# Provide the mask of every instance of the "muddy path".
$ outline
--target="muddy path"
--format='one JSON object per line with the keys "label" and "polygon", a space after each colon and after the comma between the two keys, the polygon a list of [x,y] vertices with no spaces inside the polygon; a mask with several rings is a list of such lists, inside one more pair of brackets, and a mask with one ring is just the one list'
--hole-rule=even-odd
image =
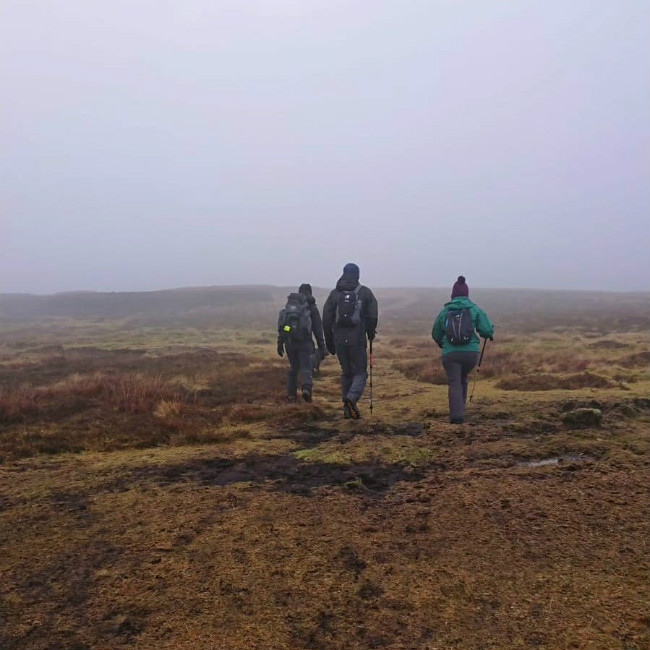
{"label": "muddy path", "polygon": [[29,459],[1,467],[0,520],[3,546],[0,594],[0,647],[7,649],[210,648],[469,648],[649,648],[646,603],[648,599],[647,416],[642,403],[623,418],[614,406],[606,412],[603,428],[571,431],[561,425],[562,404],[547,412],[548,428],[497,408],[477,411],[467,426],[453,427],[435,416],[424,420],[298,423],[275,430],[261,427],[227,444]]}

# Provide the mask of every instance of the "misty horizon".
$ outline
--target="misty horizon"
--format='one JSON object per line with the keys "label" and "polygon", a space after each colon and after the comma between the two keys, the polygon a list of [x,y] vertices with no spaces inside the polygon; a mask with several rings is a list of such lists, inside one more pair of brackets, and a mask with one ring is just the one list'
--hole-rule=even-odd
{"label": "misty horizon", "polygon": [[0,8],[0,82],[6,101],[0,129],[0,197],[0,292],[45,295],[74,291],[160,291],[168,288],[258,284],[334,286],[346,261],[360,265],[362,282],[370,287],[449,287],[460,273],[472,287],[602,291],[650,291],[650,122],[649,6],[631,0],[515,3],[470,1],[459,5],[427,0],[409,3],[326,0],[249,0],[160,4],[151,0],[96,5],[75,0],[6,1]]}
{"label": "misty horizon", "polygon": [[[141,294],[192,291],[204,291],[212,289],[263,289],[297,291],[298,282],[293,284],[272,284],[266,283],[178,286],[165,287],[154,289],[108,290],[74,289],[49,293],[21,292],[0,292],[1,296],[18,296],[51,297],[80,294]],[[472,285],[471,290],[477,292],[485,291],[490,292],[502,291],[507,292],[562,293],[591,294],[627,294],[641,295],[650,294],[649,290],[606,290],[598,289],[526,287],[500,287]],[[451,287],[440,285],[430,285],[392,286],[372,285],[373,291],[420,290],[428,290],[436,292],[451,291]],[[330,292],[335,286],[335,282],[331,286],[312,284],[312,289],[316,292]]]}

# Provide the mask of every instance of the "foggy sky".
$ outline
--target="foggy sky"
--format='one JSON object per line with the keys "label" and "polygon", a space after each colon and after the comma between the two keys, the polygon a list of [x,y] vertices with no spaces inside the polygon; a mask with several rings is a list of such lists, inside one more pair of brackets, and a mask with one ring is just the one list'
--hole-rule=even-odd
{"label": "foggy sky", "polygon": [[357,262],[368,286],[448,286],[463,272],[470,286],[647,290],[650,286],[649,5],[642,0],[231,0],[3,0],[0,6],[0,86],[2,93],[0,184],[0,292],[46,293],[70,290],[138,290],[221,284],[333,285],[346,261]]}

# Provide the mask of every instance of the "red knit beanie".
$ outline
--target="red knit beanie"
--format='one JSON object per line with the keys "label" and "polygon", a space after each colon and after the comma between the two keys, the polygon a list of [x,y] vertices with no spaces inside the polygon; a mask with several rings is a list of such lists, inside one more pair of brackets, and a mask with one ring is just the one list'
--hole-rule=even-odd
{"label": "red knit beanie", "polygon": [[469,289],[466,283],[465,278],[462,274],[454,284],[452,289],[451,298],[453,299],[456,297],[460,296],[469,297]]}

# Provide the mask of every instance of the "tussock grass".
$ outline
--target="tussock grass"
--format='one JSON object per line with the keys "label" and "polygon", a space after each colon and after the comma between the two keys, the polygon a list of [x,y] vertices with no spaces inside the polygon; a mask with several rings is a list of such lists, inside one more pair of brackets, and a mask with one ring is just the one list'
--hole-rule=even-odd
{"label": "tussock grass", "polygon": [[68,405],[72,409],[72,404],[84,404],[89,405],[92,398],[106,406],[130,413],[144,413],[152,411],[161,400],[180,402],[188,400],[188,394],[175,385],[168,383],[158,376],[148,376],[140,374],[110,375],[96,373],[88,376],[74,375],[49,386],[37,386],[23,385],[13,389],[0,389],[0,422],[7,422],[42,415],[50,415]]}
{"label": "tussock grass", "polygon": [[625,356],[617,362],[622,366],[631,368],[634,367],[643,367],[647,369],[650,364],[650,351],[644,351]]}
{"label": "tussock grass", "polygon": [[165,422],[175,422],[183,410],[184,404],[182,401],[178,400],[161,399],[156,405],[153,411],[154,416]]}
{"label": "tussock grass", "polygon": [[584,372],[564,376],[560,376],[552,374],[542,374],[510,376],[505,377],[496,383],[496,387],[505,390],[536,391],[564,389],[565,390],[573,390],[585,388],[611,388],[617,384],[602,376],[588,372]]}
{"label": "tussock grass", "polygon": [[[284,364],[275,361],[262,363],[256,358],[237,353],[223,354],[207,350],[158,351],[155,355],[106,350],[76,348],[66,364],[30,364],[28,371],[33,382],[21,381],[12,384],[9,373],[0,380],[0,424],[5,428],[0,443],[0,460],[46,453],[133,448],[171,444],[190,444],[221,439],[221,434],[209,433],[221,427],[241,423],[260,423],[283,414],[276,404],[287,376]],[[94,368],[98,356],[106,369],[83,372],[79,368]]]}
{"label": "tussock grass", "polygon": [[[511,335],[488,344],[481,368],[482,377],[506,380],[502,387],[511,384],[517,376],[523,377],[522,384],[545,386],[551,386],[554,375],[559,377],[555,388],[610,387],[621,381],[633,382],[638,380],[637,374],[629,370],[646,367],[650,364],[650,351],[629,353],[630,348],[640,345],[639,337],[630,337],[623,342],[606,339],[590,342],[587,336],[575,335],[568,337],[555,333],[544,336],[534,337],[516,337]],[[393,367],[409,379],[437,385],[446,385],[446,376],[441,362],[439,349],[429,341],[402,337],[390,340],[390,354],[380,353],[393,361]],[[528,379],[534,376],[538,379]]]}
{"label": "tussock grass", "polygon": [[393,363],[393,367],[403,373],[407,378],[423,382],[439,385],[447,385],[447,379],[446,373],[438,356],[433,359],[427,359],[397,362]]}

